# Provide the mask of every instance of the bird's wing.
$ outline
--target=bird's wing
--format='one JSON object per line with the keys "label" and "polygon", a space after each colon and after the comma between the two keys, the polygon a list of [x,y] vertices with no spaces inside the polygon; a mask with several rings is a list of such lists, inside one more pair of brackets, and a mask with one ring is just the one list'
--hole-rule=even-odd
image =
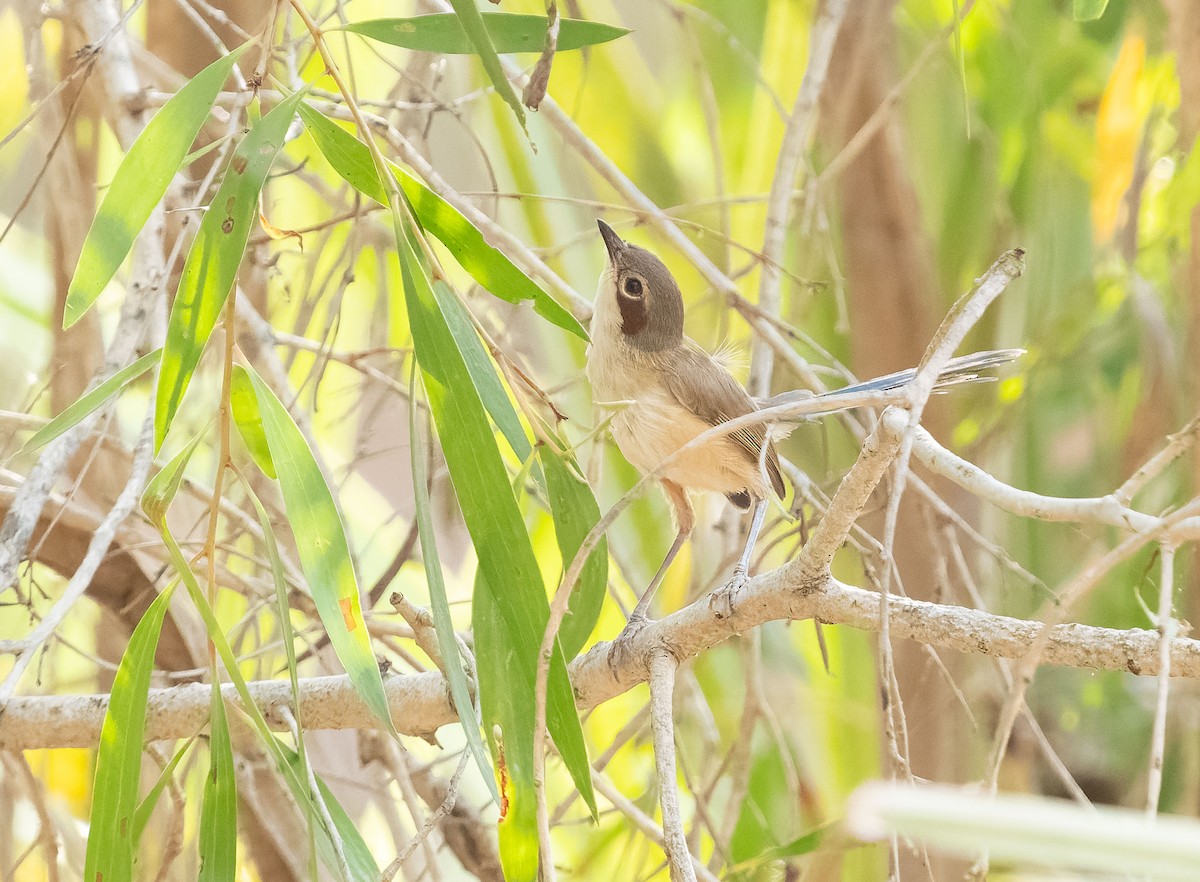
{"label": "bird's wing", "polygon": [[[720,363],[689,339],[671,353],[675,364],[662,372],[668,390],[681,405],[709,424],[714,426],[757,410],[755,403],[746,391]],[[741,447],[750,461],[757,466],[766,437],[766,425],[761,424],[739,428],[727,436]],[[765,460],[767,472],[773,489],[781,498],[786,494],[776,451],[768,441],[768,447]]]}

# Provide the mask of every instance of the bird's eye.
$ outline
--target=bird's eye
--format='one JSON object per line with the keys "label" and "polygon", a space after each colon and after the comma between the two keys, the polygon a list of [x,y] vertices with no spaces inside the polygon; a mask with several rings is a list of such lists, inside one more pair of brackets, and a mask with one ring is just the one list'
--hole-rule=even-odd
{"label": "bird's eye", "polygon": [[624,285],[624,290],[626,294],[635,297],[641,297],[643,290],[643,286],[641,281],[635,278],[630,278],[625,280]]}

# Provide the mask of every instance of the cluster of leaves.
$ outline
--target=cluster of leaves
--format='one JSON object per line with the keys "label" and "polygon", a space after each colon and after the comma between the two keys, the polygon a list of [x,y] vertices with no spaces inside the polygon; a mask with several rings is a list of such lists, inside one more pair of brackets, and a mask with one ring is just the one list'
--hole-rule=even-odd
{"label": "cluster of leaves", "polygon": [[[412,385],[426,400],[480,564],[474,604],[474,660],[463,654],[453,628],[432,522],[419,407],[411,408],[417,520],[440,650],[467,740],[494,795],[501,799],[481,735],[482,725],[506,787],[500,849],[509,879],[535,879],[537,856],[533,786],[533,685],[549,609],[542,576],[497,442],[496,429],[548,501],[565,567],[599,517],[598,506],[564,439],[542,424],[532,444],[460,296],[430,262],[421,239],[432,234],[483,288],[512,303],[530,300],[536,312],[557,327],[586,340],[579,322],[483,237],[463,215],[398,165],[377,168],[368,145],[305,102],[304,89],[294,92],[252,122],[234,150],[187,255],[172,306],[165,345],[102,382],[29,440],[27,450],[45,444],[113,397],[137,377],[157,368],[155,446],[161,448],[232,291],[258,211],[260,193],[297,112],[329,166],[365,196],[403,209],[393,218],[407,310],[419,368]],[[174,588],[182,580],[251,723],[311,823],[313,847],[332,872],[372,881],[379,872],[362,838],[307,764],[301,738],[293,750],[275,735],[255,706],[212,606],[167,524],[166,513],[202,435],[195,436],[156,476],[144,493],[143,508],[170,551],[178,574],[137,627],[117,673],[98,758],[85,878],[130,879],[139,836],[164,784],[190,743],[183,745],[148,796],[137,800],[147,694],[156,643]],[[225,406],[264,475],[278,481],[309,591],[334,649],[363,701],[394,735],[384,686],[363,619],[358,583],[338,505],[301,430],[277,396],[251,366],[227,363],[229,398]],[[80,320],[115,274],[188,153],[244,46],[216,61],[189,81],[150,121],[117,170],[90,230],[69,291],[64,325]],[[481,13],[467,0],[457,14],[359,22],[346,29],[394,45],[448,53],[478,52],[506,99],[512,93],[495,53],[536,50],[547,25],[545,17]],[[601,544],[589,559],[550,663],[547,725],[586,804],[595,812],[587,754],[564,663],[582,648],[599,615],[607,579],[607,551]],[[232,879],[236,866],[236,792],[227,713],[214,665],[209,757],[200,824],[201,878]],[[247,484],[267,542],[296,708],[298,678],[288,616],[287,583],[270,520]],[[610,41],[623,30],[586,21],[563,21],[560,50]]]}

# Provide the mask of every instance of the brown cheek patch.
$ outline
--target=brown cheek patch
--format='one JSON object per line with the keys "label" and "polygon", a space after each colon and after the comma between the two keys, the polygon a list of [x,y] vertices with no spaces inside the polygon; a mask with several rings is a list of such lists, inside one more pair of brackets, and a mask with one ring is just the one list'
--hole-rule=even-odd
{"label": "brown cheek patch", "polygon": [[618,302],[622,318],[622,333],[628,336],[636,335],[644,329],[647,323],[647,311],[644,298],[631,298],[619,293]]}

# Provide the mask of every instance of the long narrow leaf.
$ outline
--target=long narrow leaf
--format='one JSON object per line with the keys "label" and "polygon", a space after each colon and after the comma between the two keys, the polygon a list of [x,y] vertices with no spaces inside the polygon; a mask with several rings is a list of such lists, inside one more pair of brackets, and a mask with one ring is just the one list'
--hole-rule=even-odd
{"label": "long narrow leaf", "polygon": [[[297,728],[301,735],[297,740],[298,777],[304,781],[308,780],[308,760],[303,734],[303,722],[300,710],[300,691],[297,658],[294,643],[295,637],[291,622],[287,580],[271,520],[261,502],[246,482],[243,486],[253,504],[262,530],[272,574],[281,639],[285,650],[294,712]],[[313,819],[311,814],[308,818],[310,863],[315,860],[315,840],[312,827]],[[261,419],[258,415],[257,398],[254,396],[254,413],[258,421],[258,428],[261,433]],[[253,397],[253,390],[247,375],[246,382]],[[263,439],[263,448],[266,449],[265,433]]]}
{"label": "long narrow leaf", "polygon": [[205,215],[185,262],[169,321],[158,386],[155,419],[156,448],[161,446],[233,284],[257,213],[259,194],[305,91],[301,90],[283,100],[253,126],[234,151],[224,178]]}
{"label": "long narrow leaf", "polygon": [[505,74],[489,32],[474,0],[450,0],[464,34],[473,47],[497,93],[512,109],[524,131],[526,127],[524,107],[512,87]]}
{"label": "long narrow leaf", "polygon": [[410,408],[409,434],[412,468],[415,513],[435,630],[451,693],[467,742],[483,777],[495,799],[500,800],[494,773],[488,762],[468,684],[467,676],[453,624],[432,518],[426,465],[428,453],[424,430],[418,423],[419,408],[414,403]]}
{"label": "long narrow leaf", "polygon": [[141,357],[131,364],[118,371],[67,407],[26,441],[21,452],[26,453],[34,451],[60,436],[95,411],[158,362],[163,350],[158,349]]}
{"label": "long narrow leaf", "polygon": [[255,703],[248,686],[238,667],[238,661],[182,551],[163,518],[156,523],[172,561],[205,625],[208,635],[240,698],[243,710],[274,760],[278,769],[298,803],[303,807],[309,817],[317,818],[318,847],[322,858],[333,872],[338,873],[338,864],[333,857],[332,836],[340,836],[351,868],[350,882],[378,882],[379,873],[365,844],[356,831],[345,832],[336,826],[338,815],[345,815],[331,795],[323,791],[325,802],[335,820],[335,829],[329,830],[320,822],[307,781],[297,774],[295,752],[280,743],[271,730],[261,710]]}
{"label": "long narrow leaf", "polygon": [[277,478],[277,474],[264,431],[254,388],[245,369],[240,365],[234,365],[230,394],[230,408],[238,433],[255,463],[265,474],[273,480]]}
{"label": "long narrow leaf", "polygon": [[[422,226],[444,244],[461,266],[484,288],[510,304],[531,299],[535,312],[555,325],[585,340],[588,335],[578,320],[517,267],[502,253],[487,243],[478,229],[455,208],[406,171],[393,163],[388,163]],[[381,204],[387,205],[386,194],[366,145],[337,124],[306,104],[300,104],[299,114],[320,151],[336,172],[353,187]]]}
{"label": "long narrow leaf", "polygon": [[254,388],[270,453],[277,470],[290,525],[295,536],[302,567],[320,617],[336,653],[361,698],[390,731],[394,731],[380,673],[363,617],[358,581],[353,566],[340,512],[307,442],[285,407],[258,375],[250,371],[249,376]]}
{"label": "long narrow leaf", "polygon": [[64,327],[70,327],[85,313],[115,274],[153,210],[163,196],[209,114],[219,92],[247,43],[214,62],[188,81],[152,118],[130,148],[109,185],[83,244],[79,261],[69,287],[64,316]]}
{"label": "long narrow leaf", "polygon": [[516,687],[510,673],[517,668],[516,651],[507,637],[507,628],[494,593],[484,584],[482,575],[477,575],[472,610],[472,620],[483,723],[496,764],[502,790],[498,828],[499,852],[506,882],[534,882],[538,877],[538,843],[535,787],[533,777],[533,733],[529,722],[536,717],[533,690]]}
{"label": "long narrow leaf", "polygon": [[202,882],[233,882],[237,867],[237,795],[233,755],[227,716],[219,684],[214,682],[210,714],[210,770],[205,780],[202,801],[199,837],[200,864],[198,878]]}
{"label": "long narrow leaf", "polygon": [[176,751],[169,762],[163,769],[155,783],[147,794],[140,802],[135,813],[133,828],[133,846],[136,852],[141,835],[153,812],[162,793],[170,781],[180,761],[195,741],[194,737],[182,744]]}
{"label": "long narrow leaf", "polygon": [[[341,29],[401,48],[444,54],[473,54],[477,50],[465,33],[457,15],[440,13],[403,18],[375,19],[348,24]],[[542,50],[547,28],[547,17],[542,15],[484,12],[481,17],[497,53],[534,53]],[[574,50],[611,41],[629,33],[628,29],[598,22],[565,18],[560,20],[560,30],[556,47],[559,52]]]}
{"label": "long narrow leaf", "polygon": [[[556,452],[547,445],[541,445],[537,450],[546,476],[546,483],[557,540],[564,568],[570,565],[588,533],[600,518],[599,507],[589,486],[578,472],[578,466],[571,457]],[[588,558],[570,598],[568,616],[564,618],[559,631],[559,641],[566,659],[571,659],[581,650],[594,629],[600,614],[607,588],[608,563],[606,542],[602,539]]]}
{"label": "long narrow leaf", "polygon": [[[439,287],[431,287],[408,240],[398,235],[402,273],[417,358],[423,372],[429,404],[468,531],[472,537],[486,585],[495,591],[516,660],[505,688],[532,691],[542,637],[549,613],[545,590],[531,544],[481,400],[454,337],[446,323],[447,308],[440,302]],[[562,651],[556,647],[551,659],[546,722],[566,765],[589,807],[596,812],[586,750]]]}
{"label": "long narrow leaf", "polygon": [[172,583],[151,604],[134,630],[117,670],[102,728],[98,753],[83,877],[86,882],[125,882],[132,879],[134,851],[133,847],[148,690],[160,631],[176,583]]}

